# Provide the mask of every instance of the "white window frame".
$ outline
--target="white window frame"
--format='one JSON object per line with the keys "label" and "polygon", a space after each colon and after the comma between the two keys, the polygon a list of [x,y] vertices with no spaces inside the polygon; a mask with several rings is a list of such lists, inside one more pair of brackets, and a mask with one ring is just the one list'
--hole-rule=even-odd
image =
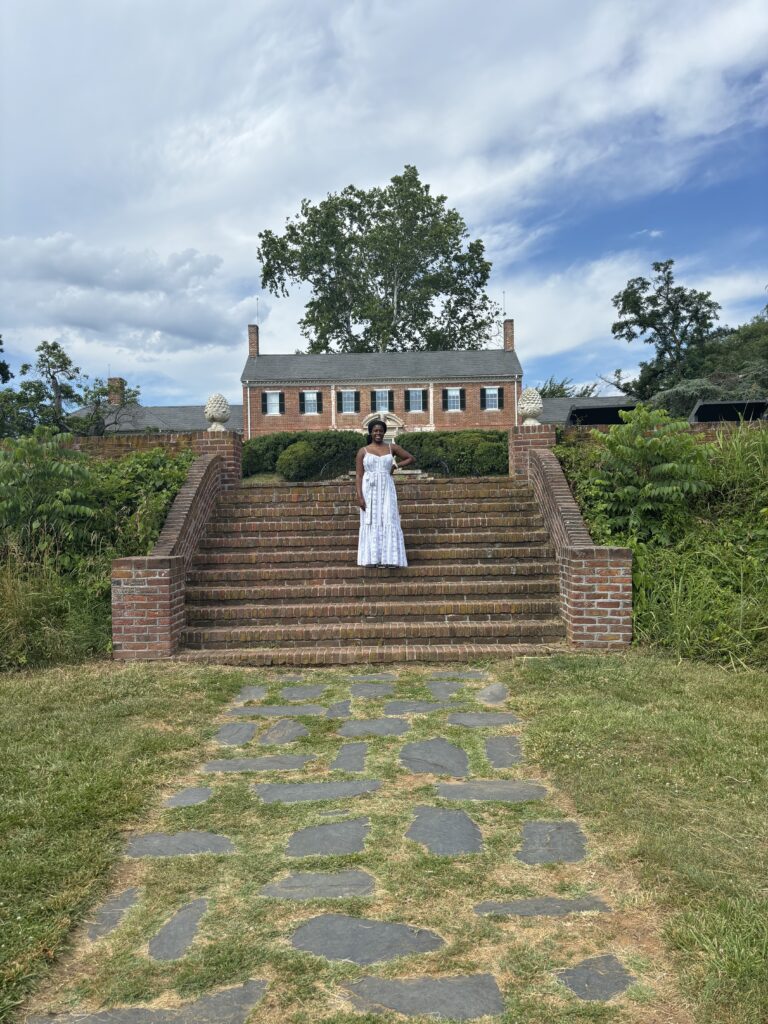
{"label": "white window frame", "polygon": [[[304,397],[304,415],[319,415],[318,404],[318,400],[319,392],[316,390],[311,390],[309,391],[303,391],[302,393]],[[314,409],[309,409],[307,401],[309,396],[312,396],[312,400],[314,401]]]}
{"label": "white window frame", "polygon": [[[355,389],[342,389],[342,406],[341,411],[342,415],[354,414],[356,412],[355,405],[356,405],[355,398],[356,393]],[[347,408],[347,404],[352,407]]]}
{"label": "white window frame", "polygon": [[[485,411],[499,411],[499,390],[498,385],[494,387],[485,387]],[[490,404],[489,400],[493,396],[494,405]]]}
{"label": "white window frame", "polygon": [[[280,410],[280,391],[266,391],[267,401],[267,410],[265,414],[268,416],[281,415]],[[270,404],[276,404],[276,409],[270,409]]]}
{"label": "white window frame", "polygon": [[[375,389],[375,407],[374,412],[379,413],[384,413],[389,412],[389,389]],[[383,401],[383,407],[382,404],[382,399]]]}
{"label": "white window frame", "polygon": [[461,412],[461,388],[446,388],[446,412]]}
{"label": "white window frame", "polygon": [[[425,412],[423,400],[423,389],[417,388],[408,388],[409,396],[409,411],[412,412],[420,413]],[[414,408],[414,396],[418,396],[418,408]]]}

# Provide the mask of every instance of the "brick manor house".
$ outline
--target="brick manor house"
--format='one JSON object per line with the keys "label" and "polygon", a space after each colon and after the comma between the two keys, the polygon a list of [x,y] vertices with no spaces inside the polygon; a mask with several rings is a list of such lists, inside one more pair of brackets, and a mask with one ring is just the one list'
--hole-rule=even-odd
{"label": "brick manor house", "polygon": [[291,355],[260,355],[258,325],[248,326],[248,358],[241,377],[243,388],[243,439],[283,431],[365,428],[374,417],[386,420],[392,433],[476,428],[505,429],[518,425],[518,402],[522,386],[522,369],[514,347],[514,320],[504,320],[504,350],[456,351],[363,354]]}

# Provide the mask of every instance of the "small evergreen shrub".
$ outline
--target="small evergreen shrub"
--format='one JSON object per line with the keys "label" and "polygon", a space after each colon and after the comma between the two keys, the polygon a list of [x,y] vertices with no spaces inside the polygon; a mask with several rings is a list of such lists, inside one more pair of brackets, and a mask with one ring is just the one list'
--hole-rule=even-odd
{"label": "small evergreen shrub", "polygon": [[452,476],[487,476],[508,474],[508,435],[506,431],[467,430],[463,431],[452,431],[405,433],[398,435],[397,443],[416,457],[416,467],[435,475]]}
{"label": "small evergreen shrub", "polygon": [[307,480],[311,475],[316,462],[315,452],[309,442],[301,440],[295,442],[284,449],[277,460],[276,466],[277,470],[285,479],[293,482]]}
{"label": "small evergreen shrub", "polygon": [[[326,479],[338,476],[354,468],[356,453],[365,442],[365,435],[356,431],[303,431],[299,432],[283,432],[252,439],[243,445],[243,476],[251,476],[257,473],[278,472],[291,482],[315,479]],[[286,475],[280,467],[280,459],[285,452],[299,442],[307,444],[312,452],[312,459],[302,454],[300,462],[303,468],[298,470],[299,462],[291,458],[281,464],[289,468],[290,476]]]}

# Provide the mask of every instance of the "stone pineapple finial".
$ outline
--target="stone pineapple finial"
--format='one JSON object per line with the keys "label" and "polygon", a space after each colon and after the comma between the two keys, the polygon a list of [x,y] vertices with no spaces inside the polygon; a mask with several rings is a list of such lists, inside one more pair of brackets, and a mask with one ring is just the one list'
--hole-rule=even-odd
{"label": "stone pineapple finial", "polygon": [[230,407],[228,402],[224,396],[219,393],[214,393],[208,399],[205,406],[204,411],[205,416],[211,425],[208,427],[209,432],[222,431],[226,431],[225,423],[230,419]]}
{"label": "stone pineapple finial", "polygon": [[537,389],[529,387],[524,389],[521,394],[518,406],[519,413],[523,418],[523,425],[538,425],[540,416],[543,410],[543,402],[540,394]]}

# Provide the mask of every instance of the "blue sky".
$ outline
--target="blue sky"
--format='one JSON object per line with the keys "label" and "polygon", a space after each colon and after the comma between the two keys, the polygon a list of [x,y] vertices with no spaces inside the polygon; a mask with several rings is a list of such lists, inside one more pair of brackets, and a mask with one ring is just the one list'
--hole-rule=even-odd
{"label": "blue sky", "polygon": [[650,350],[611,339],[612,297],[632,275],[649,275],[651,260],[674,258],[681,283],[710,290],[723,307],[722,321],[736,325],[758,313],[767,302],[768,8],[762,0],[651,0],[621,5],[612,0],[465,3],[458,0],[216,0],[67,0],[7,0],[0,10],[0,268],[0,329],[12,368],[31,358],[40,339],[58,339],[90,376],[122,375],[141,389],[145,404],[201,403],[215,389],[238,401],[248,324],[259,314],[263,352],[292,352],[303,343],[296,327],[306,295],[277,300],[261,291],[256,251],[259,230],[279,230],[304,197],[317,201],[349,184],[382,184],[409,163],[464,216],[472,236],[483,238],[494,267],[489,290],[515,320],[518,346],[528,385],[552,375],[584,383],[621,368],[630,373]]}

